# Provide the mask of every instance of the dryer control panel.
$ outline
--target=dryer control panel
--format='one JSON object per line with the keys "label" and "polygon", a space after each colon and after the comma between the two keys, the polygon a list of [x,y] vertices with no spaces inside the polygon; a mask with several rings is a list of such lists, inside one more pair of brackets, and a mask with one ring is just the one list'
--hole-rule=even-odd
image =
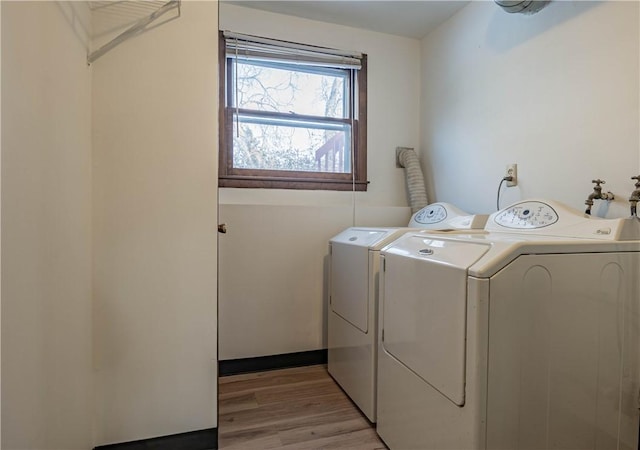
{"label": "dryer control panel", "polygon": [[438,202],[426,206],[414,214],[409,222],[408,227],[443,231],[448,230],[482,229],[485,225],[488,215],[472,215],[465,212],[450,204],[442,202]]}
{"label": "dryer control panel", "polygon": [[498,224],[507,228],[524,229],[533,229],[546,227],[555,223],[558,221],[558,213],[548,204],[536,201],[528,201],[513,205],[501,211],[494,217],[494,221]]}
{"label": "dryer control panel", "polygon": [[425,207],[418,211],[413,218],[417,223],[422,224],[432,224],[441,222],[445,220],[447,216],[447,211],[444,205],[440,204],[433,204]]}
{"label": "dryer control panel", "polygon": [[485,231],[492,232],[517,233],[543,236],[563,237],[573,239],[593,239],[615,241],[640,240],[640,219],[636,218],[603,219],[583,214],[582,212],[552,200],[539,200],[533,199],[515,203],[503,209],[492,214],[486,224]]}

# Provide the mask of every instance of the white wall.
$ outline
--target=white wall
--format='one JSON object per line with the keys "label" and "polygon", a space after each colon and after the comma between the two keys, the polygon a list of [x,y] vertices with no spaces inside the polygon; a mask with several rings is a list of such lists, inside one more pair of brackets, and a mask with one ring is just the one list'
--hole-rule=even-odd
{"label": "white wall", "polygon": [[[404,171],[395,167],[395,150],[396,146],[417,147],[419,136],[419,41],[412,39],[395,36],[236,6],[223,2],[220,6],[220,29],[340,49],[359,51],[368,54],[368,106],[367,110],[368,144],[368,177],[371,182],[366,193],[357,193],[357,205],[394,206],[407,206],[406,191],[404,184]],[[263,190],[229,189],[221,189],[221,203],[265,203],[292,204],[301,202],[307,204],[351,205],[351,193],[319,191],[307,191],[303,193],[287,190],[269,190],[266,194]]]}
{"label": "white wall", "polygon": [[93,132],[94,308],[96,387],[96,444],[122,442],[216,427],[217,370],[216,366],[217,172],[217,2],[188,2],[183,2],[181,17],[120,45],[93,63]]}
{"label": "white wall", "polygon": [[92,447],[91,273],[91,71],[86,63],[88,12],[87,4],[72,2],[1,2],[2,14],[2,385],[2,449],[46,449],[85,450]]}
{"label": "white wall", "polygon": [[472,2],[422,41],[422,136],[423,162],[431,197],[441,201],[451,201],[467,211],[490,212],[495,210],[497,186],[508,163],[518,163],[520,186],[504,190],[502,206],[519,199],[533,197],[554,198],[580,210],[592,189],[591,179],[606,179],[604,190],[611,190],[617,198],[607,211],[606,205],[596,205],[594,212],[612,217],[628,216],[628,198],[634,187],[630,177],[640,174],[640,81],[639,57],[640,51],[639,2],[584,2],[554,1],[539,13],[531,16],[507,14],[491,2]]}
{"label": "white wall", "polygon": [[324,266],[329,238],[353,224],[353,203],[355,198],[355,224],[381,226],[406,225],[410,216],[403,170],[395,167],[395,150],[396,146],[417,147],[419,138],[419,41],[220,3],[220,29],[348,50],[360,51],[368,54],[368,178],[371,182],[367,192],[353,194],[346,192],[220,188],[220,221],[229,224],[229,234],[220,237],[220,291],[219,296],[220,360],[321,349],[326,347],[324,318],[326,307]]}
{"label": "white wall", "polygon": [[[326,301],[328,294],[326,272],[328,240],[351,224],[351,210],[343,207],[304,205],[220,205],[220,215],[228,225],[228,234],[220,236],[220,292],[219,310],[220,360],[296,352],[326,348]],[[406,207],[388,208],[367,208],[369,222],[380,226],[406,222]]]}

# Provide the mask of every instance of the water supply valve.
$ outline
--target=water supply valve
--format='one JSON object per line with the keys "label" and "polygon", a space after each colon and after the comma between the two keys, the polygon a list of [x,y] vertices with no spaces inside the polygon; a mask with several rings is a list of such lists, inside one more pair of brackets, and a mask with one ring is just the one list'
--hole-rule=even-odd
{"label": "water supply valve", "polygon": [[592,180],[592,183],[595,183],[594,189],[585,202],[585,205],[587,205],[586,214],[591,214],[591,208],[593,205],[595,200],[599,199],[609,201],[613,200],[615,198],[613,194],[609,191],[603,194],[602,191],[602,187],[606,182],[600,179],[595,179],[597,180]]}
{"label": "water supply valve", "polygon": [[636,180],[635,189],[630,196],[629,201],[631,204],[630,210],[631,212],[631,216],[637,216],[637,204],[640,200],[640,175],[631,177],[631,180]]}

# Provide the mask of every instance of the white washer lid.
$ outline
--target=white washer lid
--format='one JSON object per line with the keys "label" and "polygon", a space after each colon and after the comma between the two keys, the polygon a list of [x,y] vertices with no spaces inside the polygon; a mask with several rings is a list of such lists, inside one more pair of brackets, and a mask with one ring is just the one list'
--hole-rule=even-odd
{"label": "white washer lid", "polygon": [[330,242],[334,244],[346,244],[356,246],[372,248],[377,247],[381,247],[392,240],[397,236],[409,230],[405,228],[380,228],[358,227],[348,228],[332,238]]}
{"label": "white washer lid", "polygon": [[[457,235],[433,234],[427,234],[427,232],[408,232],[382,249],[382,254],[394,254],[410,258],[416,258],[429,262],[435,262],[463,269],[467,269],[491,249],[491,243],[480,240],[469,242],[464,239],[452,239],[448,237]],[[464,234],[460,237],[467,237],[471,235]]]}
{"label": "white washer lid", "polygon": [[467,268],[488,251],[489,246],[482,243],[474,244],[409,233],[382,250],[384,258],[382,310],[383,344],[386,351],[422,379],[440,392],[456,405],[462,406],[465,401],[465,357],[467,290]]}

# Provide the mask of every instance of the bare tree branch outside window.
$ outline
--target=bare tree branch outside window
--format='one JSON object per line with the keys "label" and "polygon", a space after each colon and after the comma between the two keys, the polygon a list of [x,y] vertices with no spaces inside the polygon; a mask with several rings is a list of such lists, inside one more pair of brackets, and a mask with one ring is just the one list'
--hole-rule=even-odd
{"label": "bare tree branch outside window", "polygon": [[349,130],[344,130],[345,126],[323,126],[319,120],[317,124],[299,120],[297,116],[325,118],[345,118],[345,91],[348,81],[348,71],[343,70],[325,71],[301,70],[276,64],[256,64],[236,62],[237,82],[233,93],[239,109],[281,114],[272,120],[241,115],[234,119],[234,141],[233,166],[237,168],[321,172],[348,172],[350,168],[350,157],[343,151],[348,148]]}

